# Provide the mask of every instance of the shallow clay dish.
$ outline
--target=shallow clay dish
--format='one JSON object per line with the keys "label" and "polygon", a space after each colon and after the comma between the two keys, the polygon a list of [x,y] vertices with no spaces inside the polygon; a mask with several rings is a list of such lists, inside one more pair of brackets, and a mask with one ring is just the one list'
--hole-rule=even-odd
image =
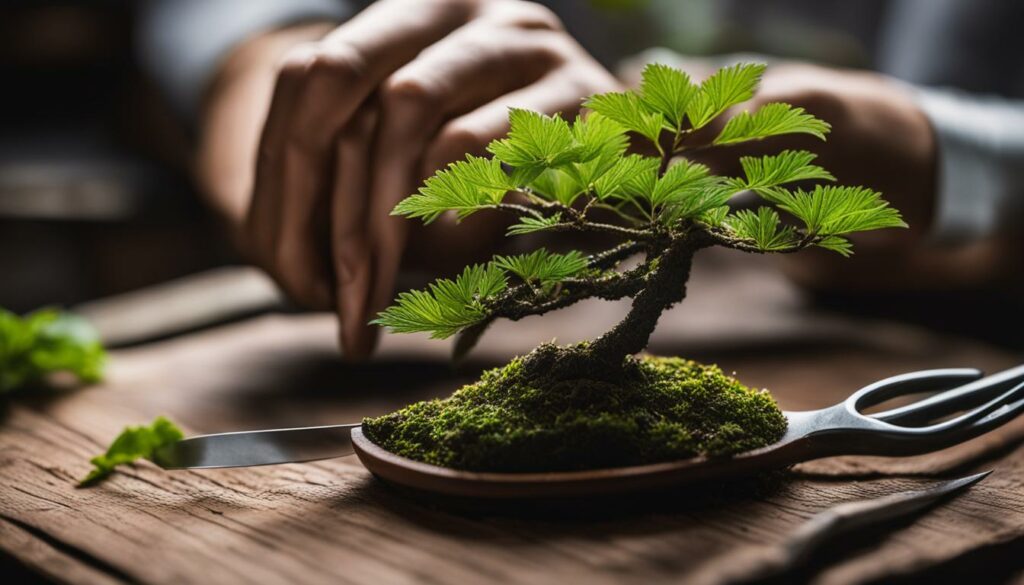
{"label": "shallow clay dish", "polygon": [[[787,450],[768,448],[727,459],[713,460],[702,458],[638,466],[567,472],[509,473],[463,471],[424,463],[390,453],[366,438],[361,429],[355,428],[351,435],[353,448],[363,465],[377,477],[387,482],[421,491],[452,496],[492,499],[539,499],[588,496],[655,490],[711,479],[731,477],[758,470],[787,465],[792,462],[786,460]],[[757,456],[767,449],[772,449],[771,461],[766,455]]]}
{"label": "shallow clay dish", "polygon": [[[590,496],[662,489],[697,482],[729,478],[824,457],[842,455],[906,456],[932,452],[972,438],[1004,424],[1024,411],[1024,365],[981,379],[977,370],[951,369],[916,372],[885,379],[859,390],[842,403],[816,411],[784,412],[789,425],[786,434],[774,444],[730,457],[692,459],[636,466],[579,471],[528,473],[507,473],[463,471],[419,462],[390,453],[369,440],[358,426],[350,431],[354,451],[368,470],[384,481],[434,494],[485,499],[539,499]],[[947,390],[909,405],[870,415],[862,414],[861,410],[902,395]],[[940,418],[971,408],[959,416],[927,426],[919,426]]]}

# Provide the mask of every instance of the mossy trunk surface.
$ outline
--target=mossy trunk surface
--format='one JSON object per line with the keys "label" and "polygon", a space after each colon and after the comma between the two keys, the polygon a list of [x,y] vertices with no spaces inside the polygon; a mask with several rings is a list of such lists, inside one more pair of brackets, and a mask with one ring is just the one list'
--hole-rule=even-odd
{"label": "mossy trunk surface", "polygon": [[563,348],[553,356],[547,353],[531,353],[524,365],[528,375],[541,375],[563,380],[575,379],[582,377],[612,381],[620,380],[625,373],[623,367],[625,357],[637,354],[645,349],[662,313],[686,298],[686,284],[691,270],[694,248],[687,246],[677,246],[668,248],[657,260],[658,265],[652,272],[643,290],[633,298],[631,309],[625,318],[609,331],[590,343]]}

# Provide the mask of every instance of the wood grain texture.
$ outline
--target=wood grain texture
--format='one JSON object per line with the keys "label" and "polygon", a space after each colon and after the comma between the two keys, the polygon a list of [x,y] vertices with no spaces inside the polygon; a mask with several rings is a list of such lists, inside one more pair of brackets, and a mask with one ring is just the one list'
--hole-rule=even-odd
{"label": "wood grain texture", "polygon": [[[496,510],[418,499],[376,481],[354,458],[249,469],[166,472],[144,462],[94,488],[77,490],[74,481],[88,471],[88,460],[124,427],[165,413],[193,432],[337,423],[386,412],[414,400],[447,394],[486,368],[553,336],[565,342],[599,333],[621,314],[618,306],[590,303],[545,319],[497,325],[467,366],[452,372],[445,344],[408,336],[387,336],[376,362],[349,366],[336,358],[334,322],[330,316],[270,316],[114,354],[107,383],[68,394],[19,401],[8,408],[0,425],[0,546],[9,556],[52,579],[80,583],[598,583],[723,583],[752,576],[799,523],[832,504],[924,485],[930,477],[992,467],[997,471],[977,487],[919,517],[857,543],[844,543],[823,557],[808,578],[822,584],[886,582],[982,561],[1013,575],[1024,538],[1024,424],[1020,421],[968,444],[928,456],[908,459],[850,458],[809,463],[784,476],[645,497]],[[880,377],[915,369],[952,366],[1009,367],[1021,359],[990,347],[894,323],[872,322],[813,311],[770,269],[725,255],[710,255],[696,267],[687,304],[666,316],[652,350],[717,362],[749,384],[771,388],[785,408],[821,407]]]}

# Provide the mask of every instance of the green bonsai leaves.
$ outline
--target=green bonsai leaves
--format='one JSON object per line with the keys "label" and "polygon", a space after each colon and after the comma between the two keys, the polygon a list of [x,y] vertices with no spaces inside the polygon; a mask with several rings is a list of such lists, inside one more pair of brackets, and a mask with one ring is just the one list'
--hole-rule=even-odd
{"label": "green bonsai leaves", "polygon": [[0,309],[0,395],[41,381],[47,375],[54,372],[69,372],[85,383],[96,382],[101,378],[106,355],[96,333],[88,323],[80,317],[50,309],[37,311],[22,318],[4,309]]}
{"label": "green bonsai leaves", "polygon": [[[848,233],[907,225],[878,193],[865,187],[835,185],[833,175],[814,163],[815,154],[790,149],[773,155],[741,157],[742,176],[718,176],[705,166],[686,159],[688,151],[726,146],[787,134],[805,134],[824,140],[831,126],[798,107],[772,102],[752,112],[739,112],[724,122],[715,136],[699,133],[731,108],[752,98],[764,71],[763,64],[741,64],[721,69],[698,85],[684,72],[660,64],[646,67],[638,90],[594,95],[583,103],[591,112],[572,121],[519,109],[510,110],[510,134],[488,146],[491,158],[468,156],[436,174],[415,194],[400,202],[393,213],[430,222],[451,211],[459,219],[483,210],[500,210],[517,218],[507,232],[510,236],[552,231],[604,233],[624,241],[622,253],[590,256],[552,254],[544,250],[519,257],[494,259],[486,265],[468,268],[454,280],[442,279],[424,291],[405,292],[373,322],[399,332],[424,331],[443,338],[474,327],[474,339],[480,328],[496,318],[516,319],[566,306],[587,297],[616,298],[639,295],[668,251],[686,249],[671,256],[686,264],[693,251],[715,245],[758,253],[785,253],[816,245],[847,256],[853,252]],[[728,202],[740,192],[754,192],[764,204],[753,211],[731,211]],[[628,153],[631,132],[650,144],[659,156]],[[645,253],[645,263],[630,271],[616,271],[617,263],[635,251]],[[780,212],[796,221],[785,223]]]}

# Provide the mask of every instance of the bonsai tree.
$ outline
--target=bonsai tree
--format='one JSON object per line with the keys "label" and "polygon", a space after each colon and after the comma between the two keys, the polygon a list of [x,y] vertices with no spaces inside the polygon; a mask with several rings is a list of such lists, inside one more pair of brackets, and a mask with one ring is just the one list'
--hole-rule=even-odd
{"label": "bonsai tree", "polygon": [[[743,176],[718,176],[686,154],[799,132],[824,140],[831,126],[798,107],[776,102],[733,115],[715,133],[706,128],[733,106],[752,98],[765,66],[740,64],[719,70],[698,85],[683,72],[660,64],[646,67],[639,90],[595,95],[583,104],[591,111],[573,122],[520,109],[511,110],[509,136],[489,144],[490,158],[470,156],[438,172],[392,212],[429,223],[449,212],[461,219],[480,211],[498,211],[514,217],[508,236],[561,231],[606,234],[619,243],[589,257],[577,251],[561,254],[540,249],[528,254],[496,257],[486,264],[468,267],[454,279],[439,279],[425,290],[405,292],[373,322],[400,333],[429,332],[433,338],[457,337],[456,354],[466,353],[494,319],[516,320],[562,308],[588,298],[633,299],[629,313],[612,329],[591,342],[564,347],[546,344],[461,390],[449,399],[418,404],[390,416],[365,421],[367,436],[392,451],[429,462],[474,469],[531,470],[621,465],[685,456],[732,453],[769,443],[784,432],[785,423],[769,396],[746,388],[714,368],[676,359],[632,357],[644,350],[662,312],[684,299],[693,257],[700,250],[717,245],[756,254],[791,253],[816,245],[846,256],[851,254],[850,232],[906,226],[899,213],[869,187],[836,185],[830,172],[814,164],[815,154],[798,150],[739,158]],[[728,203],[734,195],[750,191],[764,203],[755,210],[732,211]],[[652,155],[630,153],[631,137],[646,142]],[[620,262],[637,254],[642,259],[630,269],[619,269]],[[596,440],[606,448],[615,439],[614,454],[597,455]]]}

